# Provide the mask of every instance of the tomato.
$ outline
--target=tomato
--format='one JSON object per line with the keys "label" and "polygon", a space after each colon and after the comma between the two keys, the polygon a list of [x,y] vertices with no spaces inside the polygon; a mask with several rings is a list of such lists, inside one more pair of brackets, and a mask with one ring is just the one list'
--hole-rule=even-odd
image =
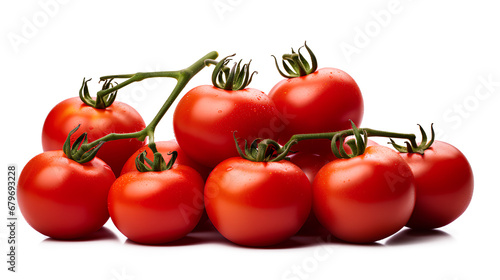
{"label": "tomato", "polygon": [[[290,161],[302,169],[302,170],[307,176],[311,184],[312,184],[316,175],[323,166],[332,161],[336,159],[332,152],[319,154],[320,153],[303,152],[299,152],[290,156]],[[312,233],[316,233],[324,229],[319,223],[316,218],[312,210],[310,214],[300,232],[306,234]],[[374,146],[378,144],[370,139],[368,139],[367,146]],[[348,145],[344,143],[344,148],[347,153],[353,153]]]}
{"label": "tomato", "polygon": [[408,227],[416,229],[431,229],[441,227],[450,223],[459,217],[467,208],[472,198],[474,181],[471,167],[465,156],[455,147],[447,143],[439,141],[434,141],[431,147],[425,151],[423,155],[415,153],[401,153],[402,158],[408,163],[414,174],[416,183],[416,201],[415,208],[411,217],[407,224]]}
{"label": "tomato", "polygon": [[61,150],[45,152],[34,157],[24,167],[19,178],[17,194],[19,206],[23,216],[30,226],[44,235],[57,239],[75,239],[83,237],[100,229],[108,219],[107,201],[108,191],[115,179],[114,174],[109,166],[99,158],[95,158],[87,163],[81,164],[67,158]]}
{"label": "tomato", "polygon": [[[323,68],[305,76],[286,79],[275,85],[269,93],[269,97],[273,100],[278,110],[282,114],[285,127],[280,133],[280,143],[287,142],[292,135],[297,134],[332,132],[351,128],[350,119],[359,127],[362,120],[364,109],[363,100],[360,89],[352,77],[343,71],[335,68]],[[330,141],[321,139],[302,141],[293,148],[298,151],[312,151],[323,153],[329,150]]]}
{"label": "tomato", "polygon": [[203,211],[203,191],[204,183],[202,178],[193,168],[183,165],[174,165],[171,169],[157,172],[141,172],[137,171],[126,173],[118,178],[112,186],[109,193],[108,202],[109,213],[113,222],[121,233],[134,242],[146,244],[160,244],[180,239],[192,231],[199,221]]}
{"label": "tomato", "polygon": [[173,121],[175,135],[180,147],[192,159],[204,165],[212,168],[227,158],[239,156],[233,138],[233,132],[237,131],[236,136],[242,140],[252,141],[256,138],[275,138],[277,131],[282,128],[280,116],[274,104],[264,92],[250,88],[238,90],[226,90],[207,85],[203,85],[190,90],[179,102],[174,112]]}
{"label": "tomato", "polygon": [[[185,154],[175,140],[161,141],[155,142],[157,151],[161,153],[167,164],[172,156],[168,154],[173,151],[177,151],[177,156],[175,164],[181,165],[185,165],[191,167],[197,171],[202,177],[205,181],[208,176],[211,170],[208,168],[194,161],[185,155]],[[146,150],[148,159],[153,160],[153,153],[149,147],[146,145],[136,151],[126,162],[123,167],[121,171],[121,175],[133,171],[137,171],[135,164],[136,159],[139,154]]]}
{"label": "tomato", "polygon": [[[194,161],[187,156],[182,150],[177,143],[175,139],[167,141],[161,141],[155,142],[157,151],[161,153],[166,162],[170,161],[171,155],[167,154],[173,151],[177,151],[177,157],[174,165],[185,165],[191,167],[197,171],[202,177],[205,182],[210,173],[211,169],[204,166]],[[135,160],[137,156],[145,150],[147,151],[147,158],[153,161],[153,153],[150,148],[146,145],[141,148],[134,153],[125,164],[122,169],[121,174],[122,175],[129,172],[133,172],[137,171],[135,164]],[[199,222],[200,229],[204,224],[208,223],[208,216],[204,210],[202,216]]]}
{"label": "tomato", "polygon": [[394,151],[389,148],[381,146],[367,147],[364,154],[348,159],[339,159],[326,164],[317,174],[313,183],[313,210],[320,223],[334,236],[344,241],[356,243],[367,243],[374,242],[389,236],[400,230],[408,221],[415,205],[415,181],[409,165]]}
{"label": "tomato", "polygon": [[[80,131],[88,133],[88,141],[91,142],[100,138],[110,133],[128,133],[140,131],[145,128],[145,124],[142,118],[136,110],[124,103],[116,101],[110,106],[104,109],[96,109],[83,103],[79,97],[73,97],[65,100],[56,105],[49,113],[44,124],[42,134],[43,151],[60,150],[65,142],[69,132],[81,123]],[[123,139],[108,142],[103,145],[98,152],[97,156],[103,160],[111,167],[115,174],[115,176],[119,176],[123,165],[134,152],[146,143],[135,139]],[[74,142],[78,136],[77,134],[71,136],[71,142]]]}
{"label": "tomato", "polygon": [[276,244],[287,239],[297,232],[306,220],[311,208],[311,187],[306,175],[295,165],[285,160],[277,162],[255,162],[236,157],[225,160],[212,171],[205,185],[205,205],[208,216],[217,230],[227,239],[237,244],[247,246],[266,246]]}

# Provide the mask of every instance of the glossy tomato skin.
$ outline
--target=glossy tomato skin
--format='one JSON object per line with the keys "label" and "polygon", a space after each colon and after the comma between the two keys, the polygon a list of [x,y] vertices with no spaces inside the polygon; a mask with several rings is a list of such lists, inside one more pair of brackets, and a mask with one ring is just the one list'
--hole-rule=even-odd
{"label": "glossy tomato skin", "polygon": [[[83,103],[79,97],[74,97],[65,100],[56,105],[49,113],[44,124],[42,134],[42,143],[44,151],[61,150],[64,143],[70,131],[80,124],[81,125],[78,131],[71,136],[71,144],[83,133],[87,131],[89,143],[111,133],[128,133],[140,131],[145,128],[145,124],[142,118],[136,110],[124,103],[116,101],[110,106],[104,109],[96,109]],[[123,139],[108,142],[103,145],[98,152],[97,156],[103,160],[111,167],[115,174],[115,176],[119,176],[123,165],[134,152],[146,143],[135,139]]]}
{"label": "glossy tomato skin", "polygon": [[17,194],[19,206],[23,216],[30,226],[44,235],[57,239],[75,239],[83,237],[100,229],[108,219],[107,200],[108,191],[115,179],[114,174],[109,166],[99,158],[95,158],[89,162],[81,164],[67,158],[62,151],[49,151],[36,156],[26,164],[19,178]]}
{"label": "glossy tomato skin", "polygon": [[[285,127],[280,133],[280,142],[285,143],[293,134],[332,132],[351,128],[350,119],[359,127],[362,120],[364,109],[363,100],[360,89],[352,77],[342,70],[331,68],[324,68],[305,76],[287,79],[283,80],[274,86],[269,93],[269,97],[273,100],[282,117]],[[299,142],[294,148],[298,151],[328,152],[330,140],[319,139]]]}
{"label": "glossy tomato skin", "polygon": [[[189,158],[179,146],[175,139],[172,140],[155,142],[157,151],[160,152],[167,163],[170,161],[171,157],[172,156],[167,154],[173,151],[177,151],[177,156],[176,160],[174,164],[179,165],[185,165],[191,167],[197,171],[202,177],[205,181],[208,176],[211,170]],[[153,153],[149,147],[146,145],[139,149],[133,154],[130,157],[125,163],[122,169],[121,174],[122,175],[129,172],[137,171],[135,163],[137,156],[141,153],[146,150],[148,159],[153,160]]]}
{"label": "glossy tomato skin", "polygon": [[467,208],[472,198],[474,181],[471,167],[465,156],[455,147],[447,143],[439,141],[435,141],[430,148],[425,151],[424,155],[403,153],[400,154],[409,165],[413,172],[416,182],[416,195],[417,193],[415,208],[411,217],[407,224],[408,227],[416,229],[430,229],[442,227],[450,223],[459,217]]}
{"label": "glossy tomato skin", "polygon": [[[311,184],[312,184],[316,175],[322,167],[333,160],[337,159],[330,150],[328,153],[299,152],[290,156],[290,162],[298,166],[307,176]],[[323,231],[324,229],[318,221],[312,210],[310,214],[299,233],[306,235],[309,234],[315,234]],[[374,146],[379,145],[374,141],[368,138],[367,146]],[[344,149],[348,154],[353,153],[348,145],[344,143]]]}
{"label": "glossy tomato skin", "polygon": [[245,246],[267,246],[279,243],[287,239],[296,233],[304,223],[311,209],[311,187],[306,175],[296,166],[288,161],[272,162],[254,162],[239,158],[231,158],[222,162],[212,171],[205,185],[205,204],[208,216],[217,230],[227,239],[237,244]]}
{"label": "glossy tomato skin", "polygon": [[119,177],[112,186],[109,193],[108,202],[109,213],[113,222],[122,234],[134,242],[145,244],[160,244],[178,240],[192,231],[199,221],[203,211],[203,192],[204,182],[200,175],[190,167],[182,165],[174,165],[171,169],[158,172],[129,172]]}
{"label": "glossy tomato skin", "polygon": [[177,141],[184,152],[192,159],[204,165],[212,168],[227,158],[238,156],[233,137],[233,132],[237,131],[236,136],[241,139],[242,144],[244,139],[250,142],[257,138],[276,138],[277,131],[283,128],[279,114],[274,104],[264,92],[250,88],[234,91],[220,89],[213,86],[203,85],[190,90],[179,102],[173,115],[173,126]]}
{"label": "glossy tomato skin", "polygon": [[350,159],[339,159],[331,162],[323,167],[317,174],[313,183],[313,210],[320,223],[334,236],[345,241],[355,243],[371,243],[392,235],[403,227],[408,221],[415,205],[415,184],[413,175],[407,163],[394,151],[389,148],[381,146],[373,146],[367,148],[364,154]]}

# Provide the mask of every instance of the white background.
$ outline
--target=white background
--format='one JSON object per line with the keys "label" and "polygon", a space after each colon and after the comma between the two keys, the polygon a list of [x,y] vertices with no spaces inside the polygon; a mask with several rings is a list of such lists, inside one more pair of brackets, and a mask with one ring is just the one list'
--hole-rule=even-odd
{"label": "white background", "polygon": [[[294,238],[284,245],[269,249],[249,249],[232,245],[216,233],[195,233],[173,245],[155,247],[130,244],[109,221],[106,225],[107,231],[90,241],[64,242],[50,240],[33,230],[20,218],[17,236],[19,244],[17,273],[7,273],[7,263],[0,264],[2,279],[212,279],[438,279],[443,280],[500,279],[499,263],[500,191],[498,179],[499,131],[495,126],[500,115],[500,73],[499,6],[496,1],[390,1],[254,1],[234,0],[174,1],[83,1],[28,0],[24,1],[3,1],[0,8],[1,92],[2,147],[1,168],[13,162],[21,169],[29,159],[42,151],[40,137],[44,118],[53,106],[64,99],[77,95],[83,77],[95,79],[89,84],[95,94],[98,76],[156,70],[176,70],[186,67],[210,51],[217,50],[221,57],[237,52],[237,58],[253,59],[252,68],[258,71],[251,86],[268,92],[280,79],[270,54],[280,55],[300,46],[306,40],[318,58],[320,67],[334,67],[346,71],[358,82],[365,100],[364,127],[416,133],[418,122],[427,129],[433,121],[441,139],[455,145],[468,157],[475,175],[474,197],[466,213],[453,223],[429,235],[416,235],[407,230],[379,242],[380,247],[321,242],[312,238]],[[156,79],[122,89],[118,98],[135,107],[148,123],[168,95],[175,82],[163,79]],[[1,195],[0,259],[5,260],[7,255],[6,190]],[[173,138],[171,110],[157,129],[156,140],[165,140]],[[185,89],[210,82],[211,69],[204,69]]]}

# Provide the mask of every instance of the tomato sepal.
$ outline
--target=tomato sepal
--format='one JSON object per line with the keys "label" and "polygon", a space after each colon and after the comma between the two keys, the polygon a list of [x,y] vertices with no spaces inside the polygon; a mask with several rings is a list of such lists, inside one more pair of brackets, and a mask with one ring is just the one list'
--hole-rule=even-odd
{"label": "tomato sepal", "polygon": [[398,152],[405,153],[417,153],[423,155],[425,151],[426,150],[431,147],[435,139],[435,133],[433,128],[433,124],[431,124],[431,138],[427,143],[427,135],[425,131],[419,123],[419,128],[422,135],[422,139],[420,144],[418,145],[412,145],[409,141],[405,141],[405,146],[400,145],[396,143],[395,142],[392,138],[390,138],[390,142],[387,144],[391,144]]}
{"label": "tomato sepal", "polygon": [[[215,68],[212,74],[212,82],[214,86],[220,89],[229,90],[235,91],[244,89],[249,85],[252,80],[254,74],[259,73],[256,71],[250,73],[249,67],[250,67],[251,60],[246,64],[241,65],[242,59],[238,63],[234,63],[233,67],[231,69],[226,65],[231,61],[231,57],[236,56],[233,54],[222,58],[215,66]],[[206,60],[204,64],[211,64],[215,62],[211,60]]]}
{"label": "tomato sepal", "polygon": [[[284,69],[286,73],[281,70],[278,64],[277,58],[273,55],[271,56],[274,58],[276,67],[278,71],[283,77],[288,78],[300,77],[308,75],[315,72],[317,69],[317,60],[314,54],[311,49],[307,45],[305,41],[304,46],[299,48],[296,53],[292,47],[291,54],[284,54],[282,57],[282,64]],[[309,63],[301,53],[300,50],[305,47],[311,59],[311,63]]]}
{"label": "tomato sepal", "polygon": [[[88,83],[91,79],[86,80],[84,77],[79,93],[80,98],[83,103],[96,109],[104,109],[112,105],[116,98],[118,90],[113,91],[105,96],[98,93],[95,100],[91,97],[89,91],[88,87]],[[113,82],[113,78],[104,80],[101,92],[109,89],[113,87],[112,80]]]}
{"label": "tomato sepal", "polygon": [[233,131],[233,136],[238,152],[241,157],[250,161],[257,162],[276,162],[280,161],[284,159],[290,159],[287,156],[292,146],[298,142],[296,140],[290,141],[283,146],[280,145],[277,141],[270,139],[264,139],[256,138],[249,146],[246,138],[244,141],[244,152],[241,148],[239,144],[238,139],[236,136],[237,131]]}
{"label": "tomato sepal", "polygon": [[146,149],[137,156],[135,161],[136,167],[139,172],[157,172],[161,171],[170,170],[174,164],[176,160],[178,155],[177,151],[172,151],[167,154],[172,156],[167,164],[162,154],[158,151],[154,142],[148,144],[149,148],[153,151],[153,160],[148,159]]}
{"label": "tomato sepal", "polygon": [[[368,134],[366,130],[362,129],[358,129],[352,120],[350,120],[352,128],[352,132],[354,136],[354,138],[347,141],[346,143],[351,150],[351,154],[349,154],[345,151],[343,143],[345,142],[345,138],[347,135],[343,133],[336,133],[333,137],[331,143],[331,148],[334,155],[338,158],[342,158],[346,159],[355,157],[364,154],[368,141]],[[338,142],[341,144],[337,145],[337,143]]]}
{"label": "tomato sepal", "polygon": [[70,139],[73,134],[80,128],[80,124],[76,127],[70,131],[65,142],[63,146],[63,151],[67,158],[82,164],[90,161],[95,158],[96,154],[105,142],[103,141],[98,142],[93,146],[86,145],[88,142],[87,133],[85,132],[80,135],[72,145]]}

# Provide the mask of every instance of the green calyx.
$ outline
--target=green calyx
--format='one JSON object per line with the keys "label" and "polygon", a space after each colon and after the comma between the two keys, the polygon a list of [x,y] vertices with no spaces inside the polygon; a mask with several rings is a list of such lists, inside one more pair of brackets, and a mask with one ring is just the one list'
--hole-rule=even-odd
{"label": "green calyx", "polygon": [[161,153],[157,151],[156,146],[154,142],[147,145],[153,153],[153,160],[147,159],[147,151],[144,151],[137,156],[135,160],[136,167],[138,171],[143,172],[158,172],[167,170],[171,169],[177,157],[177,151],[173,151],[167,154],[172,156],[168,163],[166,163]]}
{"label": "green calyx", "polygon": [[430,148],[433,143],[435,139],[435,133],[433,128],[433,124],[431,124],[431,138],[428,143],[427,140],[427,135],[421,125],[418,125],[421,133],[422,135],[422,139],[420,144],[418,145],[411,144],[411,143],[407,141],[405,142],[406,146],[399,145],[395,143],[395,142],[391,137],[389,144],[392,144],[395,149],[399,152],[404,153],[417,153],[423,155],[426,149]]}
{"label": "green calyx", "polygon": [[[226,65],[231,61],[230,57],[232,57],[236,54],[234,54],[224,58],[216,64],[215,68],[212,75],[212,82],[215,87],[226,90],[239,90],[243,89],[249,85],[252,79],[253,75],[258,72],[255,71],[251,73],[249,69],[251,59],[248,64],[241,64],[242,60],[237,63],[235,63],[231,69]],[[205,61],[206,64],[214,63],[214,61]]]}
{"label": "green calyx", "polygon": [[235,135],[237,131],[233,131],[233,136],[238,152],[241,157],[250,161],[257,162],[276,162],[281,160],[286,159],[291,147],[298,142],[296,141],[292,141],[288,143],[284,146],[282,146],[277,142],[271,139],[255,139],[249,146],[247,140],[245,140],[244,151],[240,148],[238,140]]}
{"label": "green calyx", "polygon": [[[353,153],[349,154],[344,150],[343,144],[347,135],[343,133],[336,133],[333,137],[331,142],[331,146],[333,154],[338,158],[352,158],[361,155],[365,152],[368,136],[367,130],[358,129],[352,120],[351,121],[352,131],[352,135],[354,135],[354,138],[347,141],[346,143],[350,148]],[[336,146],[339,142],[338,147]]]}
{"label": "green calyx", "polygon": [[[92,79],[85,80],[84,77],[82,85],[80,89],[79,94],[81,101],[87,105],[97,109],[104,109],[112,105],[116,98],[117,94],[117,90],[105,96],[97,95],[95,100],[90,96],[88,86],[88,82]],[[114,79],[108,79],[110,80],[105,80],[102,87],[102,91],[108,90],[113,87],[112,80]]]}
{"label": "green calyx", "polygon": [[95,144],[97,145],[85,145],[88,143],[87,134],[86,132],[82,134],[77,138],[72,145],[70,139],[73,134],[80,128],[80,123],[77,127],[70,131],[63,146],[63,151],[66,157],[79,163],[85,163],[91,161],[96,155],[98,151],[105,142],[101,141]]}
{"label": "green calyx", "polygon": [[[293,49],[291,54],[284,54],[282,57],[282,64],[284,68],[286,73],[281,70],[278,64],[276,57],[272,55],[275,61],[276,66],[278,71],[283,77],[287,78],[291,78],[305,76],[311,74],[317,70],[317,61],[315,56],[311,49],[304,42],[304,46],[300,47],[296,53]],[[310,64],[301,53],[300,50],[305,47],[310,57],[311,61]]]}

